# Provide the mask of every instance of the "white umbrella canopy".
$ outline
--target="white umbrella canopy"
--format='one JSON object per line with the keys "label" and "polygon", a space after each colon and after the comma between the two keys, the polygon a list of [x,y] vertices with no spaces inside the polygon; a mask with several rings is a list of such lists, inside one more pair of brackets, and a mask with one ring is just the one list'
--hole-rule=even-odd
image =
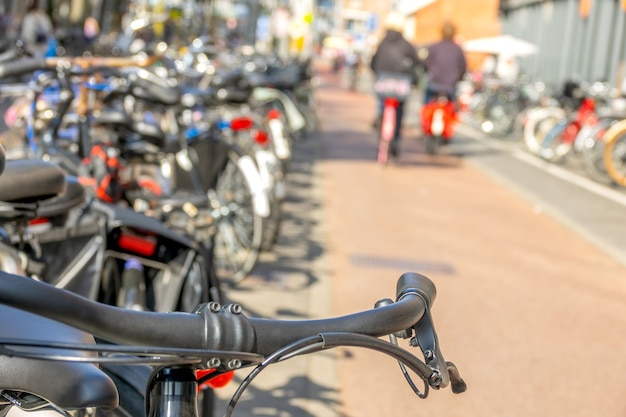
{"label": "white umbrella canopy", "polygon": [[498,55],[503,54],[517,56],[525,56],[534,54],[538,52],[538,47],[534,44],[524,40],[508,35],[499,35],[499,36],[480,38],[465,41],[462,46],[465,52],[474,52],[492,54]]}

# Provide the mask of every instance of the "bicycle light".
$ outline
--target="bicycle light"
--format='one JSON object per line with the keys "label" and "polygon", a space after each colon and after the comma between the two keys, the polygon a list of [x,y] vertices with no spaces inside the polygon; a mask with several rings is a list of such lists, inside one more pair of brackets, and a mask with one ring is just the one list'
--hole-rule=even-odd
{"label": "bicycle light", "polygon": [[196,377],[198,381],[198,389],[200,390],[210,388],[220,388],[224,387],[233,380],[234,376],[234,371],[230,371],[219,374],[212,377],[208,376],[212,374],[216,371],[215,367],[210,369],[196,370]]}
{"label": "bicycle light", "polygon": [[234,131],[238,131],[251,129],[252,128],[254,123],[252,119],[248,117],[240,117],[232,120],[231,120],[230,124],[230,128]]}

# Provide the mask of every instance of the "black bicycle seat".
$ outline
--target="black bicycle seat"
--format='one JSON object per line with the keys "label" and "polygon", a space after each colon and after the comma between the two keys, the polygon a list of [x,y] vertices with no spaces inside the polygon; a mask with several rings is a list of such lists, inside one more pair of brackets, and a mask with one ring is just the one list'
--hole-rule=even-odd
{"label": "black bicycle seat", "polygon": [[[4,392],[18,397],[23,408],[36,407],[44,399],[64,409],[70,410],[91,407],[114,408],[118,403],[118,395],[114,382],[93,363],[72,362],[27,358],[16,355],[12,357],[0,355],[0,371]],[[9,340],[49,343],[53,342],[91,345],[96,343],[91,335],[49,319],[0,304],[0,316],[4,318],[0,323],[1,345],[19,351],[24,351],[34,355],[52,355],[85,356],[94,354],[40,347],[19,347],[9,344]]]}

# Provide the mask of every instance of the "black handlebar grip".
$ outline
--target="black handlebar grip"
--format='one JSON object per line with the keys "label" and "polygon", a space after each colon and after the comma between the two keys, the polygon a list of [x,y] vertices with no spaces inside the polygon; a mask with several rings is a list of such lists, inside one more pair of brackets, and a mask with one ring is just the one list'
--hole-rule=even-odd
{"label": "black handlebar grip", "polygon": [[28,73],[38,70],[49,68],[49,65],[47,64],[45,59],[39,58],[27,58],[11,62],[8,62],[0,64],[0,78],[18,75],[22,75]]}
{"label": "black handlebar grip", "polygon": [[414,272],[407,272],[400,277],[397,284],[397,299],[400,299],[405,293],[414,293],[416,292],[424,298],[429,308],[431,307],[436,297],[436,288],[433,282],[425,276]]}

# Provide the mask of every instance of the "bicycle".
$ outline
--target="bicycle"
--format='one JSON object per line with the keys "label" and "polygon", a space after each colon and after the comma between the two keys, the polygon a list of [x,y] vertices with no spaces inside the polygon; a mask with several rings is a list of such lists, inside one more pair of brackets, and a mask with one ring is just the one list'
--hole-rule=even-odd
{"label": "bicycle", "polygon": [[[0,342],[0,368],[3,373],[1,406],[6,411],[12,407],[28,410],[52,409],[63,413],[73,409],[83,416],[95,408],[98,415],[138,416],[142,408],[152,417],[179,416],[197,417],[198,384],[236,369],[253,368],[233,395],[224,415],[231,416],[242,394],[258,375],[270,365],[298,355],[315,353],[342,346],[360,347],[386,354],[396,359],[407,382],[419,398],[427,398],[430,389],[450,388],[455,393],[465,392],[466,386],[456,366],[443,358],[431,314],[431,308],[436,296],[436,288],[431,279],[416,273],[405,273],[399,278],[396,288],[396,300],[382,299],[371,309],[340,317],[312,320],[277,320],[246,317],[239,305],[202,304],[192,313],[165,313],[132,311],[97,303],[69,292],[23,277],[0,272],[0,311],[5,319],[0,326],[3,338]],[[115,365],[129,368],[132,364],[153,367],[143,390],[129,384],[116,386],[113,382]],[[423,360],[398,345],[398,339],[408,339],[410,347],[419,348]],[[423,381],[424,388],[418,388],[409,374],[409,369]],[[213,369],[212,373],[200,378],[196,377],[197,369]],[[93,344],[94,336],[116,344]],[[46,376],[54,375],[54,385]],[[381,336],[389,336],[389,341],[381,340]]]}
{"label": "bicycle", "polygon": [[394,141],[398,127],[398,112],[402,111],[400,108],[411,93],[411,79],[409,75],[398,73],[381,73],[376,75],[376,80],[374,84],[374,90],[379,99],[382,103],[382,110],[380,123],[378,149],[377,152],[377,162],[383,165],[387,165],[390,155],[396,157],[398,153],[397,145]]}
{"label": "bicycle", "polygon": [[[141,302],[133,302],[136,308],[170,311],[176,309],[190,311],[201,301],[218,300],[222,297],[218,282],[212,271],[212,254],[198,243],[175,231],[156,220],[127,208],[102,202],[89,195],[86,187],[52,162],[34,157],[7,161],[7,171],[0,179],[0,245],[1,268],[5,271],[29,276],[107,303],[127,303],[119,297],[126,284],[126,264],[130,261],[135,263],[142,276]],[[0,88],[2,95],[8,90],[14,93],[22,92],[22,96],[33,95],[33,86],[2,84]],[[40,129],[41,136],[55,137],[53,121]]]}
{"label": "bicycle", "polygon": [[458,119],[457,118],[455,103],[445,92],[440,92],[428,103],[421,108],[421,116],[422,130],[426,136],[426,152],[431,155],[437,154],[440,146],[447,144],[451,140],[454,130],[454,126]]}
{"label": "bicycle", "polygon": [[626,188],[626,118],[610,126],[602,137],[602,141],[604,145],[602,152],[602,159],[605,170],[609,177],[616,184]]}
{"label": "bicycle", "polygon": [[592,98],[587,97],[582,100],[580,105],[573,114],[557,122],[546,134],[538,150],[538,155],[544,159],[554,162],[559,162],[565,158],[573,151],[579,151],[580,145],[575,146],[577,138],[582,130],[595,125],[599,120],[596,108],[596,101]]}
{"label": "bicycle", "polygon": [[[108,189],[101,189],[102,181],[96,178],[96,192],[107,201],[114,203],[124,200],[129,206],[159,218],[173,228],[189,235],[213,252],[215,272],[222,281],[234,284],[246,277],[257,262],[263,231],[263,218],[269,214],[269,201],[257,168],[251,156],[242,154],[239,148],[229,143],[215,130],[196,132],[192,135],[166,134],[158,124],[131,118],[147,115],[153,109],[174,118],[173,112],[180,103],[181,92],[157,76],[140,68],[155,64],[161,57],[137,58],[100,57],[82,58],[28,59],[0,65],[0,78],[11,74],[44,71],[46,77],[45,86],[52,85],[58,88],[59,101],[54,108],[49,134],[39,142],[29,136],[29,146],[41,157],[44,153],[73,175],[92,177],[94,166],[85,166],[85,161],[96,161],[90,151],[100,149],[103,155],[114,153],[115,157],[101,161],[107,176],[118,191],[115,196],[108,195]],[[76,108],[78,139],[62,146],[57,143],[59,130],[73,104]],[[91,113],[90,94],[100,89],[108,95],[107,109],[98,118]],[[114,134],[116,143],[92,146],[90,127],[97,127],[109,135]],[[133,103],[144,102],[145,108],[136,103],[135,108],[117,107],[118,103],[137,94]],[[104,74],[113,78],[108,82],[95,82],[86,78]],[[128,162],[125,167],[108,165],[111,159]],[[83,80],[78,86],[72,83],[75,76]],[[207,90],[205,96],[197,100],[211,100]],[[154,189],[156,196],[144,192]],[[123,75],[119,67],[128,70]],[[170,172],[167,178],[161,172]],[[194,98],[189,92],[186,99]],[[36,82],[42,83],[40,74]],[[75,89],[79,90],[75,102]]]}

